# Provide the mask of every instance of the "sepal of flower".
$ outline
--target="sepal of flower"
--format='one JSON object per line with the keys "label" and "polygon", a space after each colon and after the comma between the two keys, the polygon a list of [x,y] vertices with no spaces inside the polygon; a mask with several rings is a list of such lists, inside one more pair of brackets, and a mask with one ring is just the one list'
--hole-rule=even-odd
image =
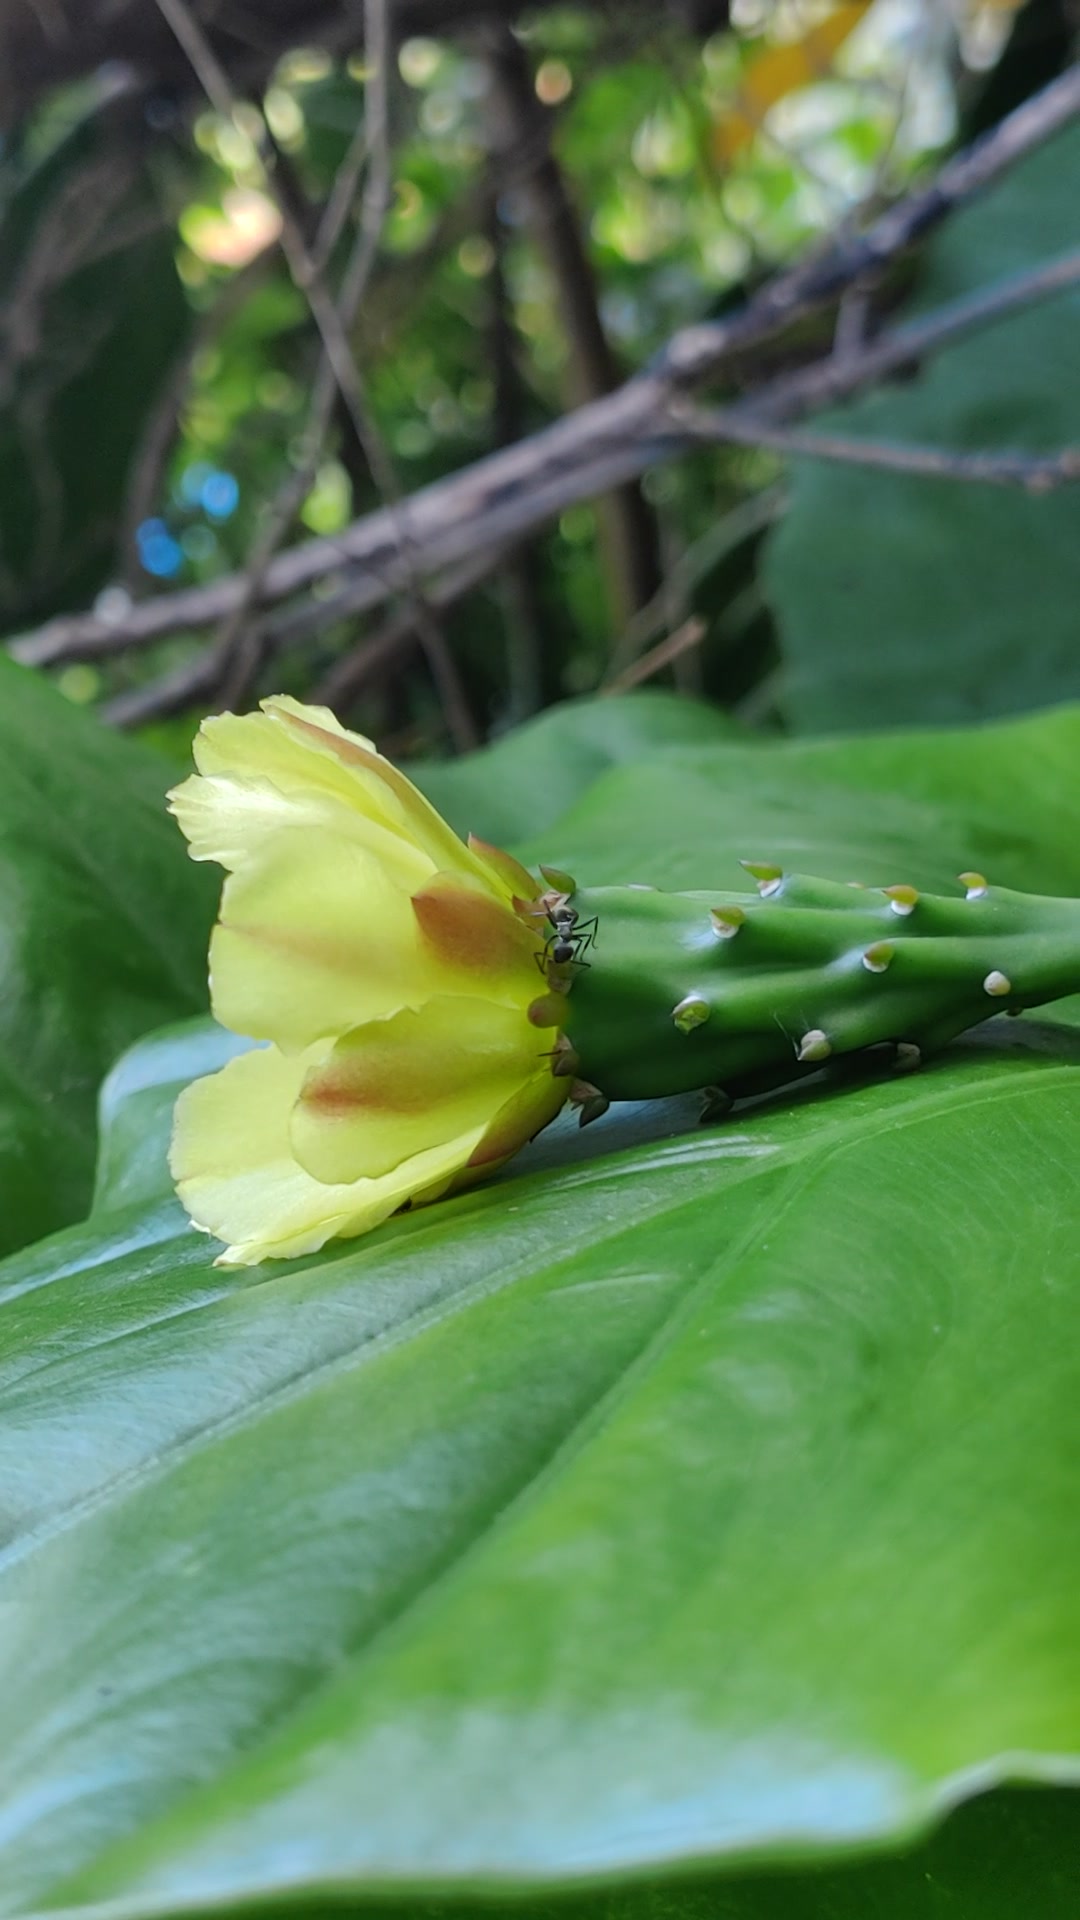
{"label": "sepal of flower", "polygon": [[402,773],[325,710],[277,696],[256,713],[204,721],[194,748],[198,771],[169,796],[194,858],[218,862],[228,871],[209,955],[212,1006],[221,1024],[264,1044],[183,1092],[177,1107],[170,1164],[179,1194],[196,1225],[227,1243],[219,1264],[237,1265],[313,1252],[332,1237],[364,1233],[403,1206],[431,1201],[509,1156],[553,1117],[568,1094],[566,1078],[552,1071],[564,999],[543,989],[544,923],[535,913],[538,885],[513,857],[474,838],[465,845]]}

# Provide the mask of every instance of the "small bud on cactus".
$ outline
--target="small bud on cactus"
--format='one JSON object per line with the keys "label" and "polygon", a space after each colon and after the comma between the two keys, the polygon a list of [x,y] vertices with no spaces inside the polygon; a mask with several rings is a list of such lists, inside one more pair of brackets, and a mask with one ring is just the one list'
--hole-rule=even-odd
{"label": "small bud on cactus", "polygon": [[812,1029],[801,1038],[796,1057],[800,1063],[823,1061],[832,1054],[832,1046],[825,1032],[820,1029]]}

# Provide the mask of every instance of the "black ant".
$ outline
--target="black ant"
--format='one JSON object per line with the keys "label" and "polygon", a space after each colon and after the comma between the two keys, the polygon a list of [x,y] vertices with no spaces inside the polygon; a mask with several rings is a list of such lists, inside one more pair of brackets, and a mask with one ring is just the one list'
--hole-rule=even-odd
{"label": "black ant", "polygon": [[579,922],[578,912],[563,900],[552,900],[547,906],[547,919],[553,930],[546,940],[543,953],[536,956],[538,966],[541,972],[546,972],[548,965],[562,966],[572,962],[582,966],[590,965],[582,956],[595,943],[598,921],[596,917],[586,922]]}

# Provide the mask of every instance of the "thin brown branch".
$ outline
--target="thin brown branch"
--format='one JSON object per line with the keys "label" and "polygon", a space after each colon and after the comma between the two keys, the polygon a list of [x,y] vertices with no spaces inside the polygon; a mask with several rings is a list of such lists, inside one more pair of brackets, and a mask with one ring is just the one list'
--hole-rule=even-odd
{"label": "thin brown branch", "polygon": [[[552,145],[553,114],[537,99],[529,55],[506,23],[491,22],[477,38],[488,59],[493,156],[504,182],[518,188],[532,241],[549,268],[568,357],[565,396],[571,406],[580,406],[617,390],[623,378],[601,318],[597,285],[574,200]],[[659,544],[654,516],[636,480],[631,480],[597,501],[598,547],[612,623],[619,627],[656,592],[660,577]]]}
{"label": "thin brown branch", "polygon": [[[257,145],[263,179],[282,215],[281,245],[294,282],[305,294],[323,346],[296,467],[279,490],[247,561],[245,591],[228,613],[215,651],[214,680],[226,705],[241,705],[262,659],[259,633],[248,618],[257,604],[272,560],[291,530],[317,471],[339,390],[351,414],[355,413],[355,371],[348,334],[375,259],[389,195],[389,154],[379,151],[372,136],[374,126],[387,135],[388,46],[385,24],[386,0],[368,0],[364,18],[372,41],[364,114],[372,156],[359,236],[350,261],[338,307],[309,249],[289,196],[283,189],[269,142],[265,138]],[[174,33],[208,99],[222,118],[236,123],[238,104],[228,76],[185,0],[156,0],[158,8]]]}
{"label": "thin brown branch", "polygon": [[[980,190],[1080,112],[1080,67],[1053,83],[969,152],[948,163],[935,183],[908,196],[856,241],[844,240],[837,248],[767,284],[741,311],[716,322],[682,330],[654,363],[612,395],[412,496],[406,507],[410,544],[429,574],[454,565],[478,549],[511,542],[573,503],[593,496],[684,450],[690,438],[670,425],[671,400],[737,361],[747,349],[830,300],[926,232],[965,198]],[[1080,281],[1080,255],[1072,255],[962,299],[886,334],[841,360],[833,357],[772,383],[752,397],[759,419],[781,425],[915,364],[968,333]],[[96,615],[64,616],[12,643],[16,657],[38,665],[117,652],[171,632],[205,627],[226,617],[246,591],[243,574],[143,602],[113,623]],[[357,574],[354,607],[374,606],[408,580],[397,515],[385,508],[354,523],[333,540],[313,540],[277,555],[266,571],[260,603],[282,601],[344,565]]]}
{"label": "thin brown branch", "polygon": [[160,676],[115,695],[101,705],[100,714],[107,723],[122,728],[134,727],[179,713],[204,703],[216,703],[222,686],[225,666],[219,646],[208,642],[192,659]]}
{"label": "thin brown branch", "polygon": [[[545,644],[540,559],[535,540],[522,540],[508,552],[500,569],[499,588],[505,637],[506,689],[506,714],[511,723],[519,723],[546,705]],[[498,214],[498,183],[492,175],[485,222],[492,247],[492,268],[490,273],[487,351],[492,373],[491,433],[494,447],[511,445],[524,436],[524,385],[519,364],[520,338],[513,326],[506,272],[506,230]]]}
{"label": "thin brown branch", "polygon": [[[147,0],[47,0],[58,31],[45,33],[36,7],[21,0],[4,0],[0,8],[0,120],[6,125],[26,118],[39,96],[75,79],[87,79],[108,65],[138,74],[143,86],[183,90],[191,81],[175,42]],[[201,8],[211,40],[240,88],[257,88],[268,78],[279,59],[297,46],[319,46],[337,55],[354,52],[363,42],[362,26],[355,0],[248,0],[243,10],[247,31],[238,32],[238,8],[204,0]],[[398,41],[414,35],[446,35],[467,25],[478,16],[496,13],[512,21],[528,10],[526,0],[392,0],[393,24]],[[623,11],[630,16],[639,42],[656,6],[627,0]],[[585,0],[589,10],[608,18],[611,0]]]}
{"label": "thin brown branch", "polygon": [[928,358],[972,334],[1080,284],[1080,253],[1079,249],[960,297],[916,320],[883,332],[864,346],[840,358],[835,354],[793,373],[779,377],[740,404],[763,421],[790,421],[820,410],[902,372],[913,372]]}
{"label": "thin brown branch", "polygon": [[[102,718],[116,727],[133,728],[220,697],[224,664],[219,645],[210,645],[176,669],[118,695],[102,706]],[[344,710],[370,680],[422,642],[410,606],[392,612],[376,632],[366,636],[330,668],[310,694],[312,701]],[[463,565],[429,587],[426,602],[442,615],[494,572],[503,556],[497,549]],[[321,630],[329,622],[320,619],[324,604],[313,599],[300,609],[266,623],[262,638],[266,660]],[[340,618],[346,610],[338,601],[333,617]]]}
{"label": "thin brown branch", "polygon": [[[421,642],[411,608],[407,605],[391,614],[375,632],[367,635],[353,648],[339,659],[316,684],[311,695],[312,700],[342,712],[350,705],[371,679],[384,671],[389,661]],[[501,549],[483,553],[455,569],[430,588],[426,596],[427,604],[441,615],[491,577],[504,559]]]}
{"label": "thin brown branch", "polygon": [[[407,563],[400,585],[408,594],[452,737],[460,751],[476,744],[479,737],[455,665],[431,611],[424,608],[405,516],[392,467],[371,416],[349,338],[376,260],[392,190],[389,114],[391,47],[388,0],[364,0],[366,62],[365,111],[369,163],[363,196],[359,234],[343,282],[340,301],[335,300],[291,206],[276,177],[272,148],[265,135],[256,145],[265,184],[274,197],[282,218],[280,243],[294,283],[305,295],[323,346],[298,465],[278,494],[247,565],[245,591],[228,612],[217,650],[221,703],[235,708],[244,705],[262,663],[261,631],[248,618],[260,599],[274,557],[292,527],[317,470],[339,392],[387,510],[395,517],[399,555]],[[209,101],[222,116],[236,122],[238,105],[227,74],[185,0],[155,0],[180,43]]]}
{"label": "thin brown branch", "polygon": [[943,448],[789,429],[754,420],[753,409],[740,413],[724,408],[700,408],[677,402],[670,411],[675,424],[699,440],[763,448],[791,456],[806,457],[899,473],[956,481],[975,482],[1040,494],[1080,481],[1080,447],[1066,448],[1053,455],[1036,455],[1015,450],[960,452]]}
{"label": "thin brown branch", "polygon": [[672,607],[685,607],[697,583],[743,542],[758,536],[778,520],[786,504],[786,490],[779,485],[763,489],[738,502],[684,550],[668,571],[660,590],[632,619],[612,647],[600,690],[620,682],[624,672],[661,629],[672,624]]}
{"label": "thin brown branch", "polygon": [[907,194],[861,234],[847,234],[769,282],[745,308],[728,318],[682,330],[659,360],[676,382],[692,384],[712,377],[720,364],[735,357],[742,348],[754,346],[800,317],[836,302],[846,290],[874,278],[881,269],[936,229],[947,216],[982,192],[1030,152],[1043,145],[1080,114],[1080,64],[1037,93],[973,145],[947,162],[930,183]]}
{"label": "thin brown branch", "polygon": [[700,644],[706,633],[706,623],[699,616],[691,616],[665,638],[604,684],[601,691],[606,696],[627,690],[650,679]]}
{"label": "thin brown branch", "polygon": [[324,275],[335,248],[349,221],[361,182],[372,158],[372,132],[367,110],[355,128],[343,161],[338,169],[328,198],[319,221],[312,253],[313,263],[317,272]]}
{"label": "thin brown branch", "polygon": [[[483,539],[484,546],[510,542],[576,500],[590,497],[616,474],[638,471],[684,451],[694,437],[670,420],[674,394],[655,374],[638,376],[615,396],[415,494],[409,503],[413,534],[432,570],[457,563]],[[765,389],[744,407],[757,428],[772,421],[774,396],[781,396],[792,417],[842,398],[997,318],[1080,279],[1080,255],[1013,279],[876,339],[869,347],[838,362],[832,357]],[[244,577],[234,575],[212,585],[140,603],[111,626],[99,616],[62,617],[11,645],[11,651],[26,664],[46,665],[61,659],[97,657],[179,628],[211,625],[233,601]],[[401,551],[390,514],[384,508],[331,539],[312,541],[279,556],[267,575],[266,588],[282,600],[321,576],[348,567],[353,576],[348,589],[349,611],[361,612],[387,598],[393,589]]]}
{"label": "thin brown branch", "polygon": [[266,274],[269,255],[263,252],[234,274],[195,325],[194,334],[177,357],[163,390],[144,424],[142,436],[129,470],[123,517],[122,547],[133,570],[136,562],[136,533],[142,522],[159,508],[164,475],[179,432],[179,418],[194,378],[197,361],[214,345]]}

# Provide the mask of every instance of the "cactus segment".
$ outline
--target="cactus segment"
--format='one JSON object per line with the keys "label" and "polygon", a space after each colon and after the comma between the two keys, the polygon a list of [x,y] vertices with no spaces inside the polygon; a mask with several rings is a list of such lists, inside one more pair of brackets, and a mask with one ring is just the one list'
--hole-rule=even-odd
{"label": "cactus segment", "polygon": [[[576,1058],[578,1076],[609,1099],[641,1099],[719,1086],[734,1094],[815,1071],[822,1062],[887,1044],[895,1048],[897,1070],[906,1070],[998,1007],[1011,1014],[1080,990],[1080,901],[1022,894],[987,884],[981,875],[963,875],[964,896],[920,895],[913,886],[861,887],[794,874],[757,862],[748,865],[759,893],[675,893],[626,887],[575,890],[572,903],[581,925],[596,922],[587,965],[571,968],[560,982],[562,1037]],[[537,1020],[554,1010],[543,996],[536,1009]]]}

